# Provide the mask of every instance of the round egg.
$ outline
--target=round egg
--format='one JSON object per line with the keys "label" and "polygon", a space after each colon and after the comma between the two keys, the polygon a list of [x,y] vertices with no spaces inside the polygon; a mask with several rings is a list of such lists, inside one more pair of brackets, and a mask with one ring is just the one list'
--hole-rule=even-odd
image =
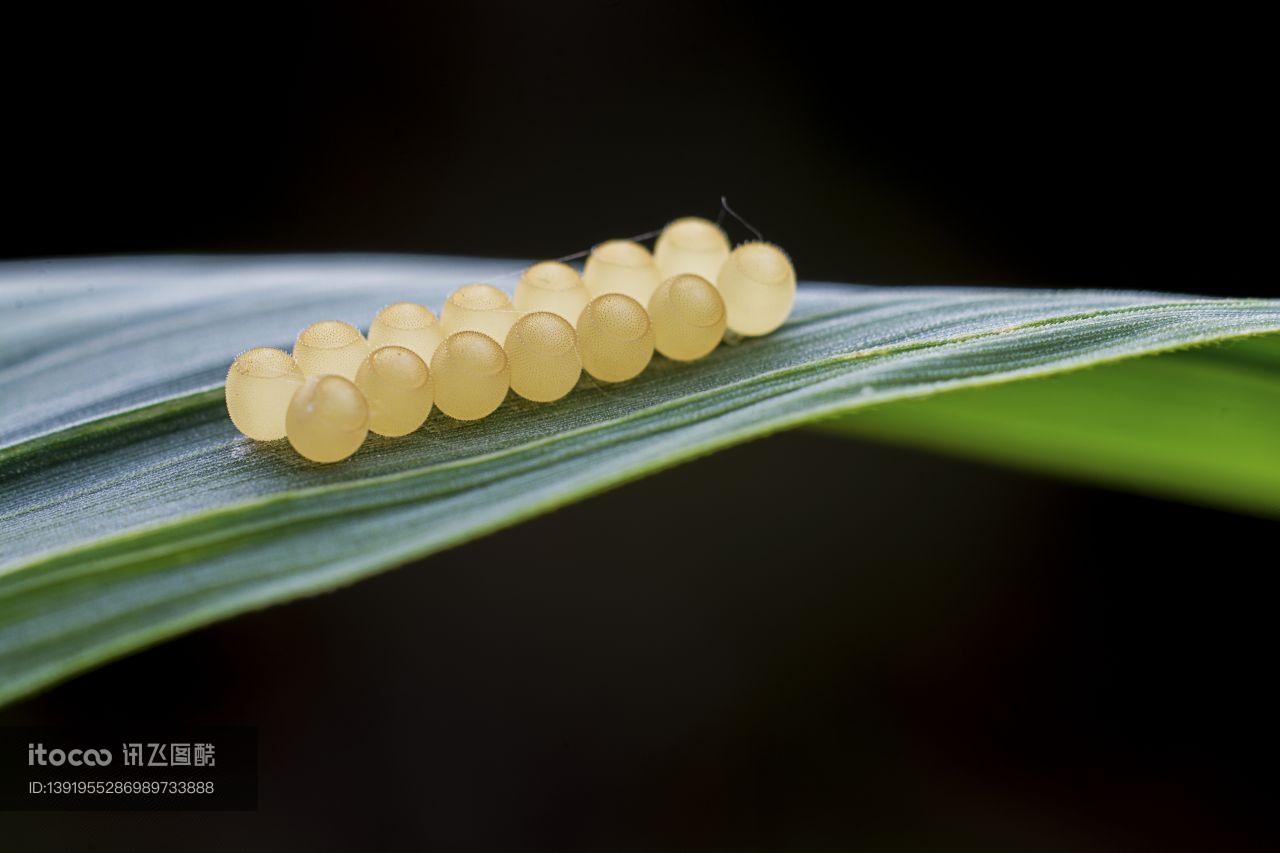
{"label": "round egg", "polygon": [[609,293],[619,293],[629,296],[643,306],[662,281],[662,276],[650,252],[640,244],[629,240],[609,240],[593,248],[584,266],[583,281],[592,298]]}
{"label": "round egg", "polygon": [[286,413],[286,431],[289,442],[300,455],[314,462],[331,463],[346,459],[356,452],[367,437],[369,420],[369,407],[362,393],[353,382],[337,375],[308,376],[293,397]]}
{"label": "round egg", "polygon": [[679,361],[692,361],[705,357],[722,341],[726,327],[726,311],[724,301],[716,287],[703,277],[695,274],[681,274],[668,279],[655,292],[649,303],[649,312],[654,329],[656,351],[667,357]]}
{"label": "round egg", "polygon": [[488,335],[473,331],[461,331],[447,337],[434,354],[430,367],[434,385],[435,405],[442,413],[459,420],[478,420],[494,412],[505,398],[510,384],[510,372],[507,358],[502,347]]}
{"label": "round egg", "polygon": [[386,346],[373,350],[357,372],[355,383],[363,394],[369,406],[369,430],[377,434],[390,437],[404,436],[418,429],[427,419],[433,403],[433,385],[427,365],[418,354],[408,348],[397,346]]}
{"label": "round egg", "polygon": [[254,440],[267,441],[282,439],[286,434],[285,421],[287,409],[294,394],[306,379],[292,357],[278,348],[259,347],[247,351],[236,358],[228,372],[225,385],[225,396],[228,413],[234,425],[241,433]]}
{"label": "round egg", "polygon": [[794,303],[797,283],[794,269],[787,255],[775,245],[763,242],[748,242],[734,249],[720,272],[716,282],[726,306],[728,329],[744,336],[758,336],[770,333],[782,325],[789,316]]}
{"label": "round egg", "polygon": [[713,284],[731,251],[729,240],[723,230],[713,222],[699,217],[685,217],[674,221],[667,225],[655,243],[654,256],[655,262],[665,279],[680,274],[697,274]]}
{"label": "round egg", "polygon": [[594,378],[608,382],[621,382],[638,376],[651,361],[654,350],[654,330],[648,314],[641,304],[629,296],[618,293],[608,293],[593,299],[582,312],[577,329],[583,367]]}
{"label": "round egg", "polygon": [[506,339],[504,347],[509,362],[511,389],[520,396],[535,402],[549,402],[562,398],[576,386],[582,370],[582,363],[578,350],[576,333],[572,325],[561,315],[547,311],[537,311],[525,315],[513,325]]}
{"label": "round egg", "polygon": [[580,276],[572,267],[560,262],[549,261],[536,264],[525,271],[517,284],[514,300],[514,307],[521,312],[547,311],[560,315],[572,325],[576,323],[582,310],[590,300],[590,295]]}
{"label": "round egg", "polygon": [[330,320],[312,324],[298,334],[292,355],[303,373],[309,376],[338,375],[352,381],[369,351],[368,343],[357,328],[345,322]]}
{"label": "round egg", "polygon": [[409,302],[399,302],[385,307],[374,317],[369,329],[368,342],[371,349],[387,346],[400,346],[415,352],[424,362],[429,363],[435,349],[444,338],[443,326],[430,309],[420,304]]}
{"label": "round egg", "polygon": [[504,341],[508,331],[519,315],[506,293],[490,284],[474,283],[461,286],[449,296],[441,313],[441,320],[445,337],[463,331],[481,332],[496,341]]}

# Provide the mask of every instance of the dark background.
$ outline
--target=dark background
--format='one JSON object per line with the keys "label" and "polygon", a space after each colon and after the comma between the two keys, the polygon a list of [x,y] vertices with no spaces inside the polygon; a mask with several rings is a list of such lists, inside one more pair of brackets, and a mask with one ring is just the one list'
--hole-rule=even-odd
{"label": "dark background", "polygon": [[[1274,808],[1274,523],[798,432],[729,451],[332,595],[240,618],[104,668],[5,712],[0,721],[82,722],[119,718],[259,725],[262,744],[260,810],[255,814],[0,815],[0,829],[28,849],[437,849],[1026,850],[1265,849]],[[521,258],[559,256],[608,237],[647,231],[682,213],[714,215],[721,195],[793,256],[802,278],[881,283],[977,283],[1277,295],[1268,231],[1273,98],[1260,90],[1265,57],[1247,20],[1133,18],[1079,8],[984,14],[767,4],[311,4],[305,11],[226,5],[92,14],[64,9],[7,27],[2,257],[169,251],[411,251]],[[729,532],[714,548],[705,525]]]}

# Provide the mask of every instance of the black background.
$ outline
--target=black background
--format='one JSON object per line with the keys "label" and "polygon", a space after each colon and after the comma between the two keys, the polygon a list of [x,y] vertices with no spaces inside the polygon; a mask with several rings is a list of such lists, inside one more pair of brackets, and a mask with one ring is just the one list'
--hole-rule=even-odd
{"label": "black background", "polygon": [[[67,722],[120,718],[258,725],[262,737],[260,812],[242,815],[0,815],[0,827],[26,849],[445,849],[970,849],[993,850],[1264,849],[1274,806],[1273,522],[1075,486],[916,453],[797,433],[729,451],[326,597],[252,614],[101,669],[5,712],[4,721]],[[1259,296],[1280,293],[1268,263],[1271,139],[1257,22],[1064,10],[965,12],[649,3],[195,7],[140,12],[61,10],[7,27],[2,257],[168,251],[411,251],[521,258],[563,255],[608,237],[647,231],[680,214],[714,215],[720,195],[793,255],[802,278],[866,282],[1116,287]]]}

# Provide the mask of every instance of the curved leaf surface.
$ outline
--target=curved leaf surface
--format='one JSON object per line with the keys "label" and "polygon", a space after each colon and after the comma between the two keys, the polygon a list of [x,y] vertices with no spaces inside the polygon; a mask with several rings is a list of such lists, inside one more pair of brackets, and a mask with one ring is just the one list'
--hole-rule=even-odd
{"label": "curved leaf surface", "polygon": [[452,287],[515,266],[499,261],[373,256],[121,259],[0,264],[0,307],[17,333],[0,344],[0,701],[8,701],[110,658],[235,613],[347,583],[692,457],[781,429],[862,408],[1061,373],[1142,356],[1280,330],[1280,301],[1212,300],[1151,293],[802,285],[793,318],[775,335],[722,347],[702,362],[685,365],[658,359],[637,381],[610,387],[587,379],[565,400],[542,407],[511,397],[492,418],[463,424],[434,413],[422,430],[402,440],[373,437],[353,459],[331,467],[306,464],[281,443],[254,444],[235,433],[223,409],[220,382],[234,354],[255,344],[288,347],[295,331],[312,321],[334,317],[362,325],[386,302],[410,298],[437,307]]}

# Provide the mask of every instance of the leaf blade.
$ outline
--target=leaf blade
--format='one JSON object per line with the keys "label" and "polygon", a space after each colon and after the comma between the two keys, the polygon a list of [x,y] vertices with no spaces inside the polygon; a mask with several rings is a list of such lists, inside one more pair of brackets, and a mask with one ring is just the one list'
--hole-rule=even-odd
{"label": "leaf blade", "polygon": [[1078,371],[1031,383],[1013,383],[955,395],[945,394],[831,419],[819,426],[839,434],[937,450],[989,462],[1253,514],[1280,517],[1280,373],[1280,337],[1269,336],[1127,362],[1103,369]]}
{"label": "leaf blade", "polygon": [[[425,429],[404,440],[374,440],[348,463],[323,468],[304,463],[280,445],[255,445],[234,435],[215,385],[236,350],[258,343],[285,343],[297,326],[328,315],[359,322],[384,302],[413,297],[436,305],[448,288],[497,263],[401,259],[269,259],[265,262],[164,259],[130,277],[115,268],[98,280],[92,263],[78,262],[50,274],[59,282],[41,292],[20,269],[0,270],[0,293],[15,311],[36,312],[26,337],[36,350],[34,371],[10,350],[0,351],[0,391],[35,403],[33,410],[10,407],[0,419],[0,701],[8,701],[124,652],[247,609],[332,588],[720,447],[856,408],[1067,371],[1203,343],[1280,330],[1280,303],[1261,300],[1205,300],[1146,293],[1000,291],[988,289],[803,286],[793,321],[773,336],[722,349],[694,366],[658,361],[636,382],[606,387],[587,381],[564,402],[543,407],[512,399],[486,421],[462,425],[434,414]],[[114,327],[60,346],[57,329],[87,330],[106,305],[125,323],[136,299],[149,337],[123,378],[112,372],[112,347],[128,337]],[[41,399],[32,376],[64,392]],[[322,281],[303,293],[298,282]],[[171,328],[161,320],[187,317]]]}

